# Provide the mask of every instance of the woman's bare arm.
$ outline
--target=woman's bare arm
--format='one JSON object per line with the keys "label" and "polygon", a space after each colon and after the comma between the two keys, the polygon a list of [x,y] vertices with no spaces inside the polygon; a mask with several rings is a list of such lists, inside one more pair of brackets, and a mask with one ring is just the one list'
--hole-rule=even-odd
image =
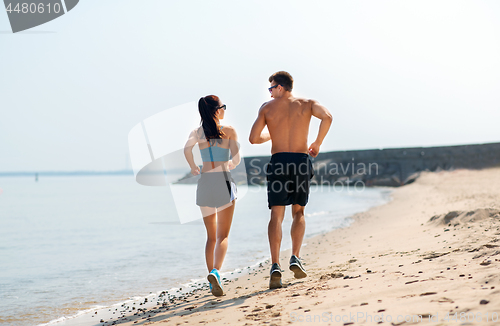
{"label": "woman's bare arm", "polygon": [[189,136],[189,137],[184,147],[184,155],[191,169],[191,174],[195,175],[200,174],[200,170],[198,166],[196,165],[192,151],[193,147],[198,143],[198,138],[196,134],[196,130],[193,130]]}
{"label": "woman's bare arm", "polygon": [[235,166],[239,165],[241,161],[241,158],[239,150],[238,137],[236,131],[232,126],[231,129],[231,134],[229,140],[229,147],[231,152],[232,158],[232,164]]}

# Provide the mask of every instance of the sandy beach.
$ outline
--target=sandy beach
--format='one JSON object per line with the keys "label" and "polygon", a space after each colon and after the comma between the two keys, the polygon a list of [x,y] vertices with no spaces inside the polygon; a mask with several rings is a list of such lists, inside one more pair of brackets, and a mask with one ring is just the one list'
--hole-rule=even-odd
{"label": "sandy beach", "polygon": [[396,189],[391,202],[355,216],[352,226],[306,240],[301,253],[309,277],[296,280],[288,269],[289,251],[284,251],[281,256],[284,289],[268,290],[270,264],[266,263],[250,273],[224,283],[225,296],[219,298],[212,296],[206,288],[178,300],[169,300],[166,295],[150,301],[142,307],[121,306],[111,317],[100,312],[93,317],[94,325],[197,325],[201,324],[226,325],[340,325],[375,324],[392,325],[415,324],[452,325],[494,325],[500,322],[500,289],[498,268],[500,260],[500,168],[480,170],[458,170],[450,172],[424,173],[412,184]]}

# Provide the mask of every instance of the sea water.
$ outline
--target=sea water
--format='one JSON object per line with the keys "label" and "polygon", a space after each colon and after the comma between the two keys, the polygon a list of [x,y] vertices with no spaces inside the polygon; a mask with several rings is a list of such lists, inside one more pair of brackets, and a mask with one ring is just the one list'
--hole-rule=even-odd
{"label": "sea water", "polygon": [[[201,218],[193,222],[180,225],[170,193],[197,185],[175,185],[171,187],[148,187],[137,184],[132,176],[102,176],[42,177],[38,179],[25,177],[0,177],[0,325],[37,325],[66,319],[93,308],[110,306],[130,299],[173,288],[196,279],[204,279],[207,273],[204,255],[206,232]],[[267,206],[267,195],[265,186],[250,186],[244,197],[237,200],[229,241],[229,249],[222,269],[223,273],[251,266],[269,257],[267,230],[270,212]],[[349,216],[387,202],[391,191],[381,188],[345,188],[322,186],[313,186],[306,210],[306,238],[349,225]],[[290,234],[291,212],[287,209],[283,230],[282,250],[291,247]],[[195,198],[185,198],[185,205],[195,205]]]}

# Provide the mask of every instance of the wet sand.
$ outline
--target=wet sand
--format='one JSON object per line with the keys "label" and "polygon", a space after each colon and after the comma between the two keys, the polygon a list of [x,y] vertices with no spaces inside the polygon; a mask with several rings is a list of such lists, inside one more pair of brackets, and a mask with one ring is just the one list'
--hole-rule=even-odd
{"label": "wet sand", "polygon": [[281,254],[284,289],[268,290],[270,262],[245,275],[224,283],[225,296],[218,298],[211,295],[205,285],[181,298],[170,300],[167,293],[150,299],[144,304],[137,303],[118,307],[111,317],[100,312],[91,318],[95,325],[198,325],[202,324],[225,325],[376,325],[430,324],[437,325],[458,324],[491,325],[500,323],[500,168],[475,171],[459,170],[451,172],[425,173],[414,183],[395,190],[391,202],[354,216],[354,223],[348,228],[336,230],[307,240],[301,252],[308,274],[306,279],[294,279],[292,272],[288,270],[289,250]]}

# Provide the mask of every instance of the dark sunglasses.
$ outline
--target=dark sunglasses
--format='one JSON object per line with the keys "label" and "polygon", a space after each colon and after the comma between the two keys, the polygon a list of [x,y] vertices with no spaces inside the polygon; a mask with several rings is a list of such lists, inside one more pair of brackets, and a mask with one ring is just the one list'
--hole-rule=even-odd
{"label": "dark sunglasses", "polygon": [[217,109],[222,109],[226,110],[226,105],[224,104],[221,106],[217,107]]}
{"label": "dark sunglasses", "polygon": [[268,88],[269,92],[272,92],[272,89],[277,87],[281,85],[277,84]]}

